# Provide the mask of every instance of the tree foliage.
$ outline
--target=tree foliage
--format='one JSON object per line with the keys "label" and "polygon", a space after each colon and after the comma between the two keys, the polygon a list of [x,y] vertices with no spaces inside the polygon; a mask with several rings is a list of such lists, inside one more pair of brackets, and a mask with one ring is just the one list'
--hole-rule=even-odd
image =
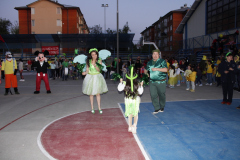
{"label": "tree foliage", "polygon": [[2,18],[0,18],[0,34],[10,34],[9,30],[12,24],[10,21]]}
{"label": "tree foliage", "polygon": [[100,23],[99,25],[95,25],[95,26],[89,28],[90,32],[90,34],[101,34],[102,32],[102,27],[100,27]]}
{"label": "tree foliage", "polygon": [[11,25],[10,32],[12,34],[19,34],[19,26],[17,21],[15,21],[14,24]]}

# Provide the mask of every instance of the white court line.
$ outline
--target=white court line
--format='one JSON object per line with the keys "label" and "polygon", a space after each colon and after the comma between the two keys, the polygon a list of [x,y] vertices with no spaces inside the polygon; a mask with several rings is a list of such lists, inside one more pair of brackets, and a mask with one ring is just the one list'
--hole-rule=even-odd
{"label": "white court line", "polygon": [[[137,143],[145,158],[145,160],[150,160],[150,159],[147,153],[141,143],[137,135],[138,134],[133,134],[134,137]],[[120,105],[120,103],[118,103],[118,105],[128,125],[128,123],[127,118],[126,118],[122,109]],[[146,101],[145,103],[147,103]]]}

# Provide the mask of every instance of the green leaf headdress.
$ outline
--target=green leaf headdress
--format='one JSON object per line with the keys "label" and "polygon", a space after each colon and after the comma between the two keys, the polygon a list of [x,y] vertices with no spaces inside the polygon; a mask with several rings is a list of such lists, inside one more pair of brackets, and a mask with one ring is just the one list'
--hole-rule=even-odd
{"label": "green leaf headdress", "polygon": [[94,51],[98,52],[98,49],[97,48],[93,48],[89,50],[89,54]]}
{"label": "green leaf headdress", "polygon": [[134,67],[131,67],[130,78],[126,73],[126,78],[128,78],[131,82],[131,90],[133,93],[133,80],[137,78],[138,77],[137,73],[134,77],[133,74]]}

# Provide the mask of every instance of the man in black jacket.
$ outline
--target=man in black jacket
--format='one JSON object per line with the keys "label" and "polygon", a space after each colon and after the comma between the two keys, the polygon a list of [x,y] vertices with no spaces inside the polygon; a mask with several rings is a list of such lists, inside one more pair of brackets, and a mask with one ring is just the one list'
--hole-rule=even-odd
{"label": "man in black jacket", "polygon": [[219,65],[218,71],[221,75],[222,84],[223,94],[223,101],[220,103],[224,104],[231,105],[232,101],[233,91],[233,87],[235,80],[235,75],[237,72],[237,66],[235,62],[233,60],[233,56],[231,52],[228,52],[226,55],[226,60],[223,60]]}

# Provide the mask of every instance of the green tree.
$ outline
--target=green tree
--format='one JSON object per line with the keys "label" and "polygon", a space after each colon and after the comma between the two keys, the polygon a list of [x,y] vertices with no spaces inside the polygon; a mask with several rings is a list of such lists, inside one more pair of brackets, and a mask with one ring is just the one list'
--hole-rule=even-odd
{"label": "green tree", "polygon": [[17,21],[16,20],[12,26],[11,24],[10,33],[13,34],[19,34],[19,26]]}
{"label": "green tree", "polygon": [[129,32],[131,32],[129,25],[128,27],[128,22],[126,22],[126,23],[121,31],[120,33],[120,31],[119,29],[120,34],[121,33],[125,33],[126,34]]}
{"label": "green tree", "polygon": [[90,34],[101,34],[102,32],[102,27],[100,27],[100,23],[99,25],[95,25],[95,26],[89,28],[90,32]]}
{"label": "green tree", "polygon": [[0,18],[0,34],[10,34],[9,30],[12,24],[10,21],[2,18]]}

